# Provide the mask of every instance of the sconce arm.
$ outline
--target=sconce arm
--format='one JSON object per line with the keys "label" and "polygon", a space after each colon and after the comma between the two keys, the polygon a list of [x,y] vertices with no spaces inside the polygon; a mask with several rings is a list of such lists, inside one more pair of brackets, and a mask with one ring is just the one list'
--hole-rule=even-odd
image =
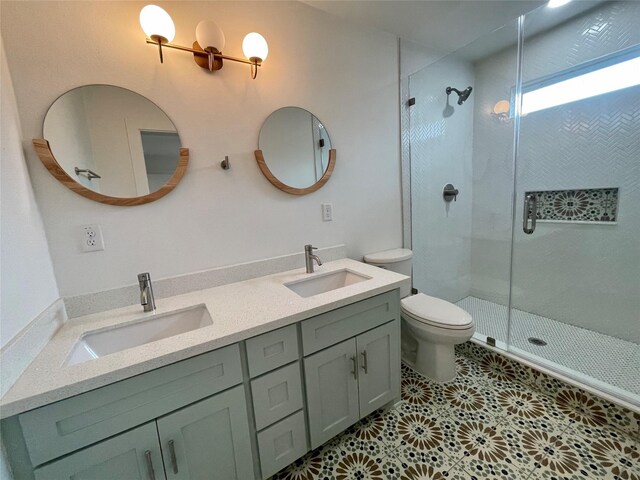
{"label": "sconce arm", "polygon": [[[243,58],[235,57],[224,55],[220,53],[212,53],[171,43],[162,43],[162,48],[170,48],[190,52],[196,55],[207,57],[211,55],[215,58],[227,60],[247,64],[253,66],[260,67],[261,63],[254,61],[248,60]],[[160,42],[154,40],[150,38],[146,38],[146,44],[158,45]]]}

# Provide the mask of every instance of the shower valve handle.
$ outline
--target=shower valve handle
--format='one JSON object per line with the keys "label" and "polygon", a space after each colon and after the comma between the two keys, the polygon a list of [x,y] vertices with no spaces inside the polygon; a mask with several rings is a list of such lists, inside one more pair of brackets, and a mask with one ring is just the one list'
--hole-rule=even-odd
{"label": "shower valve handle", "polygon": [[443,197],[446,202],[457,201],[457,195],[459,194],[459,190],[455,188],[452,184],[446,184],[443,189]]}

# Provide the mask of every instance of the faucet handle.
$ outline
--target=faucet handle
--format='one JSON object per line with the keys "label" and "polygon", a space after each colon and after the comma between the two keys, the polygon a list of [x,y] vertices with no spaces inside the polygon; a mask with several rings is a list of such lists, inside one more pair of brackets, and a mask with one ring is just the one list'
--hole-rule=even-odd
{"label": "faucet handle", "polygon": [[305,250],[310,251],[319,249],[317,248],[319,247],[314,247],[310,244],[306,244],[308,245],[305,245]]}

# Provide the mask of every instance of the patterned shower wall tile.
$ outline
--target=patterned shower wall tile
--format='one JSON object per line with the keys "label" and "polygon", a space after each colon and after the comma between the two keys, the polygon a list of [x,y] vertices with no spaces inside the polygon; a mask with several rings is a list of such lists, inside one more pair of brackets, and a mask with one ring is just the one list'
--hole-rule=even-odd
{"label": "patterned shower wall tile", "polygon": [[537,202],[537,211],[536,220],[541,221],[595,222],[600,223],[613,223],[617,222],[618,202],[618,188],[601,188],[595,189],[558,190],[550,191],[529,191],[524,195],[535,195]]}

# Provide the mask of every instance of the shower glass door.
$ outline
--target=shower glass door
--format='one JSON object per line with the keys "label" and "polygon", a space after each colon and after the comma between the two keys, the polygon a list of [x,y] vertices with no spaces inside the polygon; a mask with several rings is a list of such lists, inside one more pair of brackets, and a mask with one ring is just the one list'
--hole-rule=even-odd
{"label": "shower glass door", "polygon": [[[404,111],[408,120],[410,148],[411,213],[411,246],[413,250],[413,285],[421,292],[455,303],[471,314],[476,326],[476,338],[493,343],[502,348],[507,346],[510,254],[512,234],[513,156],[513,119],[509,118],[508,111],[496,109],[497,102],[507,103],[516,78],[517,42],[517,22],[513,21],[408,77],[409,96],[416,101]],[[447,183],[459,191],[456,198],[442,194]],[[468,93],[471,86],[471,94],[459,95],[454,89]]]}
{"label": "shower glass door", "polygon": [[521,116],[516,159],[514,233],[510,311],[509,349],[557,371],[634,403],[640,403],[640,84],[640,2],[604,2],[551,28],[547,24],[549,9],[542,8],[526,15],[523,27]]}

